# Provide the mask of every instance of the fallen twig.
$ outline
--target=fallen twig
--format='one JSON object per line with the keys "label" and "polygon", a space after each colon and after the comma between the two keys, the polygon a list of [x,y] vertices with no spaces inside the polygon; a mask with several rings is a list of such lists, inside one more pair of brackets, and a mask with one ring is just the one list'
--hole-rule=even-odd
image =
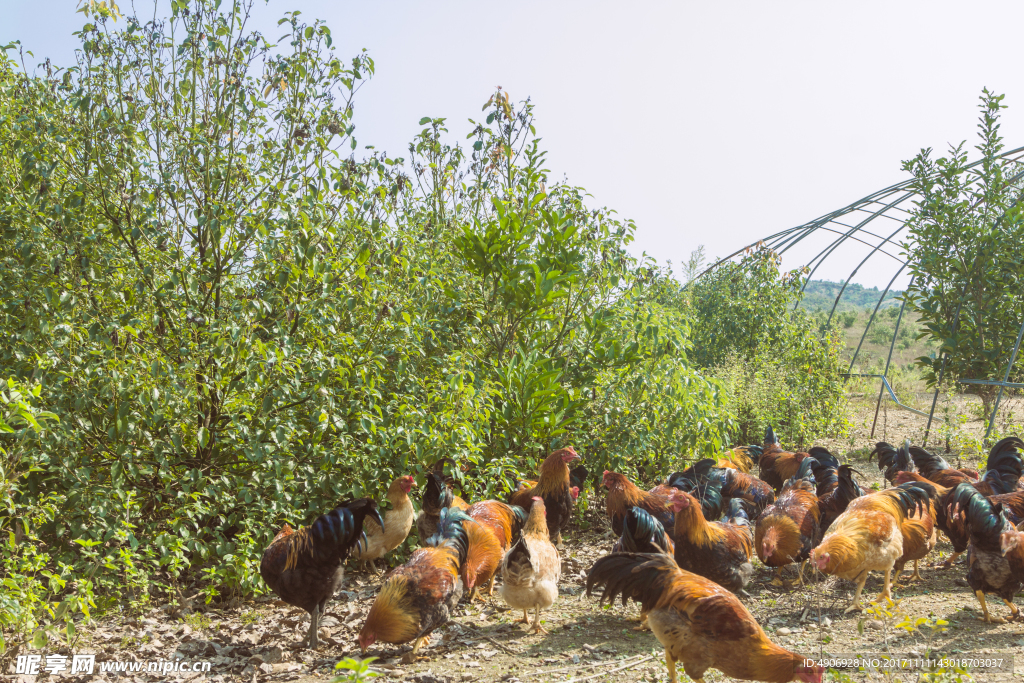
{"label": "fallen twig", "polygon": [[580,683],[589,680],[606,676],[623,670],[628,669],[640,664],[654,659],[654,655],[651,655],[630,663],[607,671],[594,674],[580,678],[572,678],[564,683]]}
{"label": "fallen twig", "polygon": [[585,669],[589,669],[602,666],[606,666],[610,663],[621,663],[629,661],[638,657],[642,657],[644,655],[635,655],[622,660],[615,660],[599,662],[585,665],[576,665],[553,669],[541,669],[525,674],[529,676],[534,676],[544,674],[558,673],[566,671]]}
{"label": "fallen twig", "polygon": [[468,625],[464,624],[459,624],[461,627],[474,632],[492,644],[501,649],[507,654],[516,655],[521,654],[521,652],[510,649],[505,646],[491,637]]}

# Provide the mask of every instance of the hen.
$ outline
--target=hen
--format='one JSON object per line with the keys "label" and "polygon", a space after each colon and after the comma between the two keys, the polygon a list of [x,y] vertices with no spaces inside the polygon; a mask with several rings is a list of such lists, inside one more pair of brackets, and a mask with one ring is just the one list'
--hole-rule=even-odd
{"label": "hen", "polygon": [[571,490],[569,463],[579,458],[573,448],[567,447],[553,452],[545,459],[540,468],[540,477],[536,484],[528,489],[521,489],[512,494],[509,502],[513,505],[518,505],[528,512],[536,497],[543,499],[547,513],[547,525],[552,543],[561,544],[561,531],[569,524],[574,506]]}
{"label": "hen", "polygon": [[464,585],[460,576],[460,569],[467,556],[469,542],[464,525],[470,519],[460,510],[450,507],[441,511],[438,533],[425,540],[426,546],[416,550],[405,564],[392,570],[385,578],[365,620],[358,639],[363,652],[377,641],[398,644],[415,641],[412,651],[402,657],[405,663],[415,661],[418,652],[433,630],[447,622],[463,594]]}
{"label": "hen", "polygon": [[512,609],[523,609],[524,615],[522,621],[529,624],[528,610],[533,609],[535,616],[532,628],[534,633],[547,632],[540,624],[540,611],[552,605],[557,598],[561,567],[558,551],[550,540],[550,533],[546,521],[546,505],[540,496],[533,498],[533,503],[519,539],[504,556],[501,566],[502,577],[501,596]]}
{"label": "hen", "polygon": [[775,503],[767,508],[757,520],[754,539],[754,547],[760,560],[767,566],[777,568],[773,585],[783,585],[781,577],[783,567],[794,562],[801,562],[797,582],[803,585],[803,569],[810,552],[820,538],[820,515],[814,477],[810,467],[816,461],[811,457],[802,461],[799,472],[787,482]]}
{"label": "hen", "polygon": [[890,579],[893,566],[903,553],[903,535],[900,527],[917,506],[929,504],[930,492],[915,482],[854,499],[828,530],[820,544],[810,552],[810,560],[819,571],[857,581],[856,592],[846,612],[860,608],[860,598],[869,570],[885,571],[883,597],[891,599]]}
{"label": "hen", "polygon": [[1004,600],[1011,610],[1011,619],[1018,619],[1019,610],[1012,602],[1015,595],[1024,585],[1024,547],[1019,543],[1020,537],[1007,520],[999,503],[994,504],[983,496],[980,492],[966,484],[959,484],[954,491],[953,497],[956,504],[965,511],[970,533],[970,543],[968,551],[968,570],[967,581],[980,603],[983,611],[983,620],[990,623],[1004,623],[1004,619],[990,615],[985,598],[985,593],[994,593]]}
{"label": "hen", "polygon": [[913,472],[915,467],[909,451],[909,441],[905,441],[903,445],[898,449],[886,442],[877,442],[875,448],[871,453],[871,457],[877,455],[878,469],[883,471],[884,478],[891,485],[899,472]]}
{"label": "hen", "polygon": [[613,602],[620,594],[624,604],[629,598],[638,601],[651,629],[664,649],[670,683],[677,683],[676,663],[681,660],[685,674],[700,683],[708,669],[713,668],[732,678],[780,683],[795,680],[820,683],[823,672],[821,668],[805,667],[805,657],[772,643],[754,618],[738,598],[714,582],[680,568],[671,556],[663,554],[616,553],[598,559],[588,575],[587,595],[597,586],[604,586],[601,601]]}
{"label": "hen", "polygon": [[281,599],[310,613],[311,620],[307,641],[308,648],[316,649],[318,643],[318,627],[327,602],[341,586],[344,578],[344,563],[349,554],[362,538],[364,521],[368,518],[385,527],[375,502],[367,498],[342,502],[335,510],[319,516],[310,526],[294,531],[287,523],[264,551],[260,567],[261,576],[267,584]]}
{"label": "hen", "polygon": [[779,491],[785,483],[796,474],[802,461],[811,454],[803,452],[789,452],[782,449],[780,443],[771,426],[767,426],[762,455],[758,462],[760,479],[772,486],[775,491]]}
{"label": "hen", "polygon": [[[527,513],[520,506],[511,506],[497,500],[486,500],[472,504],[465,512],[475,523],[467,528],[469,539],[469,550],[463,570],[463,577],[470,594],[470,602],[478,595],[480,586],[486,584],[488,595],[493,594],[494,578],[503,556],[508,549],[519,537],[521,529],[527,518]],[[493,537],[494,542],[490,543],[483,539],[475,542],[478,526],[482,527]]]}
{"label": "hen", "polygon": [[435,465],[432,471],[427,474],[426,483],[421,501],[422,510],[416,522],[417,530],[421,545],[430,537],[436,533],[440,519],[441,510],[451,507],[463,510],[470,506],[462,498],[454,494],[448,485],[443,469],[445,460],[440,460]]}
{"label": "hen", "polygon": [[709,522],[705,519],[701,507],[690,494],[680,491],[672,502],[675,514],[673,539],[675,544],[674,556],[680,567],[709,579],[730,590],[743,593],[753,574],[753,567],[750,562],[752,536],[748,518],[737,500],[730,501],[738,506],[731,509],[733,515],[727,521]]}
{"label": "hen", "polygon": [[[818,506],[820,514],[820,529],[824,533],[840,515],[844,512],[853,500],[863,495],[863,491],[853,478],[853,469],[847,465],[841,465],[833,471],[829,469],[823,470],[819,468],[815,475],[819,488]],[[831,479],[834,475],[836,482],[835,487],[831,488]],[[820,490],[830,489],[828,493],[821,495]],[[824,487],[822,486],[823,480],[827,480]]]}
{"label": "hen", "polygon": [[416,482],[413,476],[401,476],[394,479],[385,497],[392,507],[384,513],[384,530],[371,519],[366,521],[363,528],[366,538],[365,546],[361,548],[357,545],[352,552],[352,557],[359,560],[363,569],[368,564],[376,572],[375,561],[396,548],[404,542],[410,532],[415,516],[415,510],[408,494]]}
{"label": "hen", "polygon": [[603,474],[602,485],[608,489],[606,500],[606,512],[611,523],[612,531],[619,536],[623,531],[623,520],[631,508],[639,507],[652,515],[665,527],[672,527],[673,515],[669,507],[673,498],[675,489],[669,486],[657,486],[649,492],[644,491],[635,485],[624,475],[605,470]]}

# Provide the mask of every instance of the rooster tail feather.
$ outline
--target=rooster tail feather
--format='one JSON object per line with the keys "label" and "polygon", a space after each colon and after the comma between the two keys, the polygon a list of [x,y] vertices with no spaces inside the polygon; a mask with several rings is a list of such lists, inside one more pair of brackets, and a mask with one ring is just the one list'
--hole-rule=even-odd
{"label": "rooster tail feather", "polygon": [[914,464],[924,477],[927,478],[935,472],[945,469],[951,469],[949,465],[943,458],[917,446],[910,446],[908,450]]}
{"label": "rooster tail feather", "polygon": [[741,525],[750,525],[752,510],[752,505],[744,499],[738,498],[732,498],[728,500],[725,515],[726,521],[732,524]]}
{"label": "rooster tail feather", "polygon": [[630,598],[641,603],[643,612],[649,611],[655,607],[671,584],[671,580],[680,571],[674,559],[670,555],[659,553],[632,553],[626,552],[607,555],[598,559],[587,576],[587,595],[590,596],[595,587],[603,587],[601,602],[613,603],[620,595],[624,606]]}
{"label": "rooster tail feather", "polygon": [[780,442],[775,434],[773,429],[771,425],[768,425],[766,429],[764,443],[767,444],[779,444]]}
{"label": "rooster tail feather", "polygon": [[1000,534],[1008,525],[1000,504],[994,504],[974,487],[967,483],[960,483],[954,491],[952,503],[959,506],[960,510],[966,510],[966,519],[969,526],[972,542],[979,542],[991,549],[998,549],[1000,545]]}
{"label": "rooster tail feather", "polygon": [[986,466],[986,472],[984,478],[998,494],[1009,493],[1017,489],[1018,483],[1024,471],[1024,465],[1019,448],[1024,448],[1024,444],[1018,437],[1007,437],[996,444],[991,451]]}
{"label": "rooster tail feather", "polygon": [[466,513],[457,508],[448,507],[441,510],[437,533],[426,540],[425,545],[435,547],[450,547],[456,549],[459,555],[459,563],[460,567],[465,561],[468,550],[468,536],[463,524],[471,519]]}
{"label": "rooster tail feather", "polygon": [[822,465],[837,468],[840,464],[836,456],[825,448],[820,446],[813,446],[808,451],[809,454]]}
{"label": "rooster tail feather", "polygon": [[664,541],[666,533],[663,525],[652,515],[642,508],[633,507],[627,513],[623,526],[623,531],[621,537],[621,545],[628,552],[654,552],[659,548],[665,552]]}

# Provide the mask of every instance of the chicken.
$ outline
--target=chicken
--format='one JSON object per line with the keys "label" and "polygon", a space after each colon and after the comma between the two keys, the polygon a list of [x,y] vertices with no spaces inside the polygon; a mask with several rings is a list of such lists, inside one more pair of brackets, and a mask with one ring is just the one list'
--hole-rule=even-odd
{"label": "chicken", "polygon": [[818,683],[822,680],[823,668],[805,667],[805,657],[772,643],[754,618],[738,598],[714,582],[680,568],[671,556],[663,554],[616,553],[598,559],[587,577],[587,595],[591,594],[595,586],[603,587],[601,602],[613,602],[620,594],[624,604],[629,598],[641,603],[641,611],[664,650],[670,683],[677,683],[676,661],[681,661],[687,677],[701,683],[707,669],[714,668],[731,678],[779,683],[795,680]]}
{"label": "chicken", "polygon": [[891,598],[890,580],[892,567],[903,554],[903,536],[900,526],[919,505],[927,505],[932,494],[920,484],[914,482],[854,499],[828,530],[820,544],[810,552],[810,560],[818,571],[857,581],[856,593],[846,611],[860,608],[860,596],[870,570],[884,571],[884,591],[879,597]]}
{"label": "chicken", "polygon": [[536,497],[543,499],[547,513],[547,526],[553,543],[561,544],[561,532],[568,526],[574,506],[571,489],[568,463],[579,458],[573,448],[567,447],[555,451],[548,456],[541,465],[539,480],[532,488],[516,491],[510,498],[510,503],[529,511]]}
{"label": "chicken", "polygon": [[342,502],[335,510],[320,516],[309,526],[294,531],[287,523],[264,551],[260,567],[261,576],[270,588],[283,600],[310,613],[311,621],[306,644],[311,649],[317,648],[319,623],[327,602],[341,586],[344,578],[344,563],[350,552],[363,538],[364,521],[373,520],[381,527],[386,527],[375,502],[367,498]]}
{"label": "chicken", "polygon": [[777,438],[771,426],[767,426],[762,455],[758,462],[760,479],[772,486],[775,491],[779,491],[786,482],[797,473],[799,466],[803,459],[810,457],[810,453],[783,451]]}
{"label": "chicken", "polygon": [[965,511],[970,533],[970,543],[968,551],[968,570],[967,581],[980,603],[983,611],[983,620],[989,623],[1004,623],[1004,619],[990,615],[984,594],[993,593],[1001,597],[1011,610],[1011,619],[1018,619],[1019,610],[1012,602],[1015,595],[1024,585],[1024,546],[1021,542],[1020,533],[1015,531],[1004,515],[1001,505],[992,503],[973,487],[962,483],[957,486],[953,494],[954,502]]}
{"label": "chicken", "polygon": [[489,592],[493,586],[493,582],[504,555],[504,551],[497,537],[490,528],[473,519],[468,519],[463,525],[466,532],[468,545],[466,558],[461,567],[460,574],[465,588],[469,593],[469,601],[472,602],[478,595],[480,585],[487,585]]}
{"label": "chicken", "polygon": [[753,514],[758,515],[776,499],[775,492],[770,485],[754,476],[736,470],[716,467],[713,459],[704,459],[683,471],[671,474],[666,480],[666,485],[690,492],[696,486],[705,481],[718,481],[721,485],[718,490],[723,498],[742,498],[753,506]]}
{"label": "chicken", "polygon": [[613,547],[613,552],[637,552],[644,553],[665,552],[669,554],[674,554],[674,544],[661,522],[641,507],[632,507],[626,514],[621,535]]}
{"label": "chicken", "polygon": [[898,472],[913,472],[915,467],[909,451],[909,441],[905,441],[903,446],[898,449],[886,442],[877,442],[875,448],[870,455],[874,457],[877,453],[879,470],[884,470],[883,476],[886,481],[892,484]]}
{"label": "chicken", "polygon": [[782,585],[781,575],[783,567],[794,562],[802,563],[798,574],[798,584],[803,585],[803,569],[810,552],[820,539],[820,515],[814,477],[810,468],[815,459],[808,457],[802,462],[799,472],[787,482],[775,503],[767,508],[757,520],[754,539],[754,547],[760,560],[767,566],[777,568],[773,585]]}
{"label": "chicken", "polygon": [[464,510],[470,506],[463,499],[453,493],[449,487],[443,471],[444,459],[437,462],[432,471],[427,474],[427,479],[421,501],[422,510],[416,522],[417,530],[421,545],[437,532],[441,511],[449,507],[453,507]]}
{"label": "chicken", "polygon": [[448,621],[464,592],[464,585],[460,575],[460,570],[467,557],[469,540],[464,526],[469,519],[463,511],[453,507],[441,510],[438,533],[425,540],[426,546],[416,550],[405,564],[392,570],[385,578],[362,627],[358,640],[362,652],[378,641],[395,644],[415,641],[412,650],[402,657],[405,664],[415,661],[419,650],[428,639],[431,632]]}
{"label": "chicken", "polygon": [[919,570],[919,561],[929,554],[935,547],[937,540],[937,532],[936,513],[934,505],[934,499],[937,494],[934,486],[929,486],[930,498],[928,502],[919,506],[911,512],[901,525],[901,532],[903,539],[903,552],[900,558],[894,564],[895,571],[892,581],[894,587],[898,586],[898,579],[906,563],[910,561],[914,561],[914,572],[908,580],[916,579],[922,580]]}
{"label": "chicken", "polygon": [[674,496],[675,489],[669,486],[659,486],[649,492],[644,491],[631,482],[624,475],[604,470],[601,484],[609,490],[606,499],[606,512],[611,523],[612,531],[619,536],[623,533],[623,520],[630,509],[638,507],[653,515],[664,527],[672,528],[673,516],[670,506]]}
{"label": "chicken", "polygon": [[[480,585],[487,584],[488,595],[493,595],[494,577],[504,554],[519,537],[521,529],[527,518],[527,512],[518,506],[511,506],[497,500],[486,500],[475,503],[465,510],[467,516],[486,529],[493,537],[495,541],[494,546],[485,542],[474,545],[475,524],[472,530],[468,526],[469,540],[469,550],[463,574],[471,601],[478,595]],[[484,558],[494,557],[496,547],[496,558],[489,573],[482,570]],[[491,566],[489,559],[486,564]]]}
{"label": "chicken", "polygon": [[947,488],[953,488],[961,482],[973,482],[979,479],[978,473],[974,470],[952,469],[946,461],[939,456],[933,454],[918,446],[909,446],[909,453],[918,472],[926,479]]}
{"label": "chicken", "polygon": [[[854,480],[852,475],[854,471],[849,465],[841,465],[833,471],[816,468],[815,476],[818,483],[818,505],[820,516],[819,522],[822,533],[828,530],[832,524],[847,508],[854,499],[863,495],[863,491]],[[834,476],[836,481],[835,488],[831,487],[830,479]],[[826,489],[831,491],[823,495],[819,492]]]}
{"label": "chicken", "polygon": [[415,516],[415,510],[408,494],[416,482],[413,476],[401,476],[394,479],[385,497],[392,507],[384,514],[384,525],[386,532],[371,519],[366,521],[363,528],[366,538],[365,546],[361,548],[357,545],[350,554],[354,558],[360,560],[362,569],[368,564],[376,572],[375,561],[396,548],[404,542],[410,532]]}
{"label": "chicken", "polygon": [[815,446],[808,450],[810,456],[810,466],[814,476],[816,495],[820,498],[833,491],[839,485],[838,472],[840,464],[836,456],[823,447]]}
{"label": "chicken", "polygon": [[755,445],[735,446],[716,460],[716,467],[735,469],[744,473],[749,473],[757,459],[759,459],[762,453],[761,447]]}
{"label": "chicken", "polygon": [[[680,567],[705,577],[732,591],[743,593],[753,574],[753,567],[750,562],[752,536],[748,517],[741,507],[731,509],[732,516],[725,522],[707,522],[695,497],[681,491],[675,495],[672,506],[675,513],[673,538],[675,545],[674,556]],[[741,505],[738,499],[730,502]]]}
{"label": "chicken", "polygon": [[[584,465],[580,465],[570,470],[570,485],[577,489],[576,495],[578,496],[579,490],[585,486],[589,473],[588,469]],[[516,482],[516,491],[523,491],[528,490],[537,486],[537,481],[533,480],[521,480]]]}
{"label": "chicken", "polygon": [[558,551],[551,541],[546,519],[546,506],[541,496],[535,497],[520,538],[505,555],[501,563],[502,583],[500,595],[512,609],[523,609],[524,615],[522,621],[529,624],[528,610],[533,609],[535,613],[532,629],[534,633],[548,633],[540,624],[540,611],[552,605],[557,598],[561,567]]}
{"label": "chicken", "polygon": [[986,463],[986,471],[981,480],[973,484],[975,488],[985,496],[1004,494],[1017,490],[1019,482],[1024,471],[1024,463],[1019,449],[1024,448],[1024,443],[1018,437],[1007,437],[995,444],[991,450]]}

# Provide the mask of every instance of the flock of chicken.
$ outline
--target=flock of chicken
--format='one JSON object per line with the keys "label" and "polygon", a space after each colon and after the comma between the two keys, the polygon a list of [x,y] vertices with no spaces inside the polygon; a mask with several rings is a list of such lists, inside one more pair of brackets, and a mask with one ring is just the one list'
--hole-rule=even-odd
{"label": "flock of chicken", "polygon": [[[639,601],[642,618],[664,647],[670,682],[676,683],[676,661],[698,682],[710,667],[738,679],[769,681],[821,681],[822,669],[806,665],[804,657],[772,643],[740,599],[753,575],[752,555],[777,572],[774,583],[781,584],[784,566],[799,563],[798,584],[807,562],[822,573],[856,581],[856,591],[846,611],[857,609],[869,571],[884,572],[883,598],[888,598],[904,566],[912,560],[919,580],[918,564],[935,546],[938,529],[948,536],[956,553],[943,564],[948,568],[962,552],[968,551],[968,582],[982,606],[985,622],[1002,622],[988,612],[986,593],[999,595],[1018,618],[1013,596],[1024,584],[1024,536],[1023,441],[1012,436],[993,446],[983,478],[976,471],[952,469],[942,458],[906,442],[900,449],[880,442],[872,454],[892,488],[864,491],[852,477],[856,471],[819,446],[804,452],[784,452],[770,427],[763,446],[739,446],[720,458],[703,460],[645,492],[619,473],[603,472],[607,513],[618,538],[610,554],[595,561],[587,580],[587,594],[601,587],[603,600]],[[408,494],[416,483],[411,475],[397,478],[386,495],[391,507],[382,518],[375,502],[366,498],[348,501],[296,532],[286,525],[265,550],[261,566],[262,578],[282,599],[311,613],[308,647],[317,647],[318,623],[327,602],[341,586],[344,563],[349,556],[370,564],[402,544],[416,522],[422,546],[403,564],[386,575],[359,634],[362,651],[377,642],[415,644],[402,660],[412,662],[432,631],[447,622],[466,590],[472,601],[483,587],[491,595],[497,574],[501,573],[500,595],[535,632],[544,632],[539,613],[556,601],[561,564],[557,548],[588,473],[569,464],[579,457],[571,447],[550,453],[541,466],[539,480],[521,482],[507,503],[488,499],[471,505],[451,492],[442,461],[429,473],[418,519]]]}

